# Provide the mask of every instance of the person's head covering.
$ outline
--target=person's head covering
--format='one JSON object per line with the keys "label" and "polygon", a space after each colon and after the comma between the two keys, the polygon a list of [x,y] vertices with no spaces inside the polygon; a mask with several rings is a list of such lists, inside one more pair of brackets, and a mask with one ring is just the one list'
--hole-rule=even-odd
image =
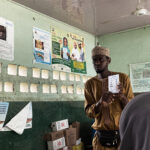
{"label": "person's head covering", "polygon": [[137,96],[127,104],[127,105],[124,109],[121,115],[120,122],[120,135],[121,139],[120,150],[150,150],[150,92],[148,93],[142,94],[138,96]]}
{"label": "person's head covering", "polygon": [[110,53],[109,49],[104,47],[98,46],[97,46],[93,48],[92,51],[92,57],[96,55],[103,55],[109,57],[110,57]]}

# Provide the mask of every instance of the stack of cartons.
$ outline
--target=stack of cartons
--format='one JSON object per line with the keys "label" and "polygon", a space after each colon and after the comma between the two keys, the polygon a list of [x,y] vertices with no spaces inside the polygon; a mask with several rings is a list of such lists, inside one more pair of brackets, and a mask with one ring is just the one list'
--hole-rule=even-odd
{"label": "stack of cartons", "polygon": [[47,141],[48,146],[48,150],[72,150],[74,145],[79,145],[81,144],[80,131],[80,123],[78,122],[73,122],[72,125],[71,124],[69,128],[68,119],[66,119],[64,120],[57,121],[52,123],[51,126],[53,132],[48,133],[44,136],[46,141]]}

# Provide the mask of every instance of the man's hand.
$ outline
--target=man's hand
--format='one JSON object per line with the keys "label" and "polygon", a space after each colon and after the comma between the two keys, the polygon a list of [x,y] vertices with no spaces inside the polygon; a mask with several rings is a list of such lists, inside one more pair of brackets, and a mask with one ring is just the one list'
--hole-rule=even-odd
{"label": "man's hand", "polygon": [[105,92],[102,97],[102,102],[107,102],[105,103],[110,104],[114,101],[113,94],[114,93],[109,92]]}
{"label": "man's hand", "polygon": [[124,107],[128,102],[128,100],[126,96],[124,95],[123,90],[123,85],[121,83],[118,85],[119,93],[115,94],[114,93],[114,97],[116,97],[120,99],[123,106]]}
{"label": "man's hand", "polygon": [[113,93],[109,92],[105,92],[101,98],[96,104],[95,111],[97,113],[101,111],[101,107],[108,107],[110,103],[111,104],[114,100],[113,95]]}

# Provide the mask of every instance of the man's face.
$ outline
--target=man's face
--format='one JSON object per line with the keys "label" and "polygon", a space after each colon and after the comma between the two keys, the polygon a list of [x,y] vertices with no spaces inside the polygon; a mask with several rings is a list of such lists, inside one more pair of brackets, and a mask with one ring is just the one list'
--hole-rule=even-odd
{"label": "man's face", "polygon": [[74,44],[74,48],[77,49],[77,44]]}
{"label": "man's face", "polygon": [[81,44],[78,44],[78,46],[81,50]]}
{"label": "man's face", "polygon": [[64,46],[68,46],[66,45],[68,44],[66,39],[64,39]]}
{"label": "man's face", "polygon": [[95,70],[97,73],[101,73],[107,68],[109,63],[110,63],[110,59],[103,55],[96,55],[92,57],[93,63]]}

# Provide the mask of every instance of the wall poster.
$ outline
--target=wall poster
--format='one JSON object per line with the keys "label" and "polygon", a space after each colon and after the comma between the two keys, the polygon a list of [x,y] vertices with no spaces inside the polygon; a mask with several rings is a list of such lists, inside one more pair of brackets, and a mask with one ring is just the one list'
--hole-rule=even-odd
{"label": "wall poster", "polygon": [[150,62],[145,62],[147,63],[130,64],[130,77],[133,90],[133,92],[137,93],[144,92],[149,92],[150,90]]}
{"label": "wall poster", "polygon": [[14,59],[14,26],[13,22],[7,20],[3,18],[0,18],[0,58],[6,60],[13,61]]}
{"label": "wall poster", "polygon": [[52,37],[52,68],[56,70],[59,70],[69,72],[73,72],[86,74],[86,70],[85,51],[85,43],[84,38],[78,35],[68,32],[60,30],[56,28],[52,27],[51,29]]}
{"label": "wall poster", "polygon": [[51,34],[48,32],[34,27],[33,30],[33,42],[34,58],[35,60],[33,61],[46,64],[51,64]]}

